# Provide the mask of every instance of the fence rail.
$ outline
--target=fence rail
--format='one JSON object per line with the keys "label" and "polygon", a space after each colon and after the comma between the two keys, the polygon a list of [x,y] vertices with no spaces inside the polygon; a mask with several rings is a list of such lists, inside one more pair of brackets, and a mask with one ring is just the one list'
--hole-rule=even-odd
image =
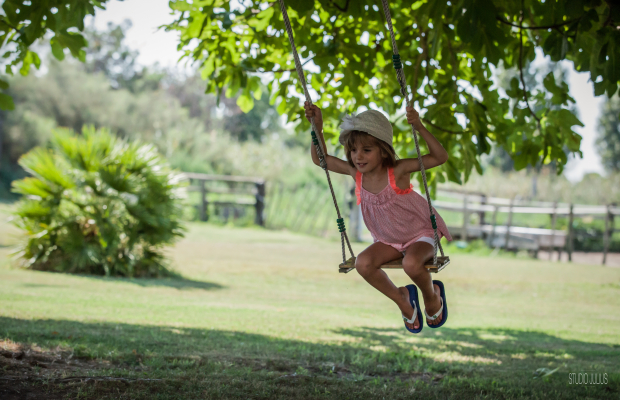
{"label": "fence rail", "polygon": [[[567,251],[569,262],[573,259],[575,230],[573,225],[574,219],[588,216],[606,221],[603,236],[603,265],[606,261],[612,236],[615,231],[614,218],[620,214],[620,208],[615,204],[601,206],[525,200],[517,197],[512,199],[488,196],[483,193],[439,188],[437,194],[438,200],[432,201],[436,210],[462,213],[462,225],[448,225],[452,235],[463,240],[478,238],[485,239],[490,246],[514,250],[524,249],[535,253],[540,249],[547,249],[551,259],[553,251]],[[209,204],[222,207],[228,206],[255,207],[255,224],[275,228],[284,228],[309,234],[324,236],[337,229],[332,229],[335,213],[331,204],[331,198],[325,188],[315,185],[298,185],[288,186],[280,182],[271,182],[268,189],[264,179],[256,177],[233,176],[193,173],[185,173],[185,178],[191,182],[188,191],[201,192],[198,207],[200,220],[207,221]],[[354,188],[351,183],[336,186],[338,200],[348,220],[347,224],[354,240],[367,239],[368,233],[364,234],[363,222],[359,208],[355,203]],[[518,226],[513,223],[514,216],[519,214],[532,215],[549,215],[551,219],[551,229]],[[555,229],[559,217],[568,217],[568,230]],[[209,202],[208,193],[233,197],[230,199],[216,199]],[[498,223],[499,213],[508,215],[503,224]],[[470,217],[473,213],[478,215],[477,223],[471,224]],[[492,216],[489,222],[486,217],[489,212]]]}
{"label": "fence rail", "polygon": [[[264,209],[265,211],[265,192],[266,194],[265,180],[261,178],[253,177],[218,175],[195,173],[182,173],[183,177],[188,180],[191,184],[185,189],[189,192],[200,192],[200,198],[198,206],[199,212],[199,219],[206,222],[209,218],[208,207],[210,203],[216,206],[253,206],[255,210],[255,224],[265,226]],[[217,200],[209,202],[208,197],[208,193],[225,194],[234,195],[233,199],[227,200]],[[222,182],[227,184],[222,187],[208,187],[207,182]],[[254,196],[253,201],[241,196]]]}
{"label": "fence rail", "polygon": [[[555,206],[557,209],[555,213],[561,215],[569,215],[571,204],[574,208],[573,215],[605,215],[608,211],[614,215],[620,215],[620,207],[613,205],[585,205],[556,202],[549,202],[525,200],[517,198],[513,199],[505,198],[492,197],[479,193],[465,192],[439,188],[437,193],[444,197],[448,197],[463,200],[466,198],[468,203],[472,204],[473,207],[478,207],[477,211],[483,211],[490,212],[494,210],[489,207],[500,206],[500,213],[501,212],[508,212],[508,207],[501,207],[502,206],[510,206],[512,201],[512,208],[517,212],[535,214],[552,214]],[[455,204],[450,202],[444,202],[450,204]]]}
{"label": "fence rail", "polygon": [[[438,189],[438,195],[442,197],[453,198],[462,200],[462,204],[441,200],[433,201],[435,209],[462,212],[464,217],[462,227],[453,227],[464,241],[471,236],[478,237],[485,235],[491,246],[511,249],[518,248],[528,249],[535,252],[542,248],[550,249],[549,258],[555,248],[560,253],[565,246],[570,262],[574,248],[574,218],[588,216],[605,219],[605,228],[603,234],[603,265],[606,263],[611,237],[616,230],[614,226],[614,217],[620,214],[620,208],[613,204],[599,206],[554,202],[527,201],[517,198],[511,199],[492,197],[479,193],[469,193],[462,191],[454,191],[443,189]],[[551,230],[546,229],[512,226],[512,218],[514,214],[545,214],[551,217]],[[555,229],[558,216],[568,217],[568,231]],[[478,226],[472,227],[468,226],[469,213],[477,213],[481,215]],[[508,213],[508,223],[504,226],[497,226],[496,221],[498,213]],[[489,225],[484,225],[484,214],[488,212],[493,212],[493,222]]]}

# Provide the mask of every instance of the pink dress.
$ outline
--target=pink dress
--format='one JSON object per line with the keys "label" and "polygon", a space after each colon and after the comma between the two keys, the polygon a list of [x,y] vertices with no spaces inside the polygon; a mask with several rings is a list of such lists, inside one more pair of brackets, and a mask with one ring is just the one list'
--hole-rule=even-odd
{"label": "pink dress", "polygon": [[[361,209],[365,224],[371,233],[375,242],[381,242],[390,246],[401,252],[406,251],[407,247],[423,237],[434,238],[434,232],[431,224],[429,207],[426,199],[414,191],[412,183],[408,189],[399,189],[396,184],[393,169],[389,167],[388,172],[389,183],[381,192],[374,194],[364,189],[362,185],[363,174],[358,171],[356,175],[356,187],[357,205],[361,204]],[[452,238],[443,219],[435,211],[439,239],[445,237],[452,242]]]}

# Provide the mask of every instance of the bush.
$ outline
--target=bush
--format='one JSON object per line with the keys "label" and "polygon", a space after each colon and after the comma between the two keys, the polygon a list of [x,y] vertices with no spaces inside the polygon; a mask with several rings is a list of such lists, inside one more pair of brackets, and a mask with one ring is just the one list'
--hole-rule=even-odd
{"label": "bush", "polygon": [[105,129],[83,128],[83,135],[79,136],[68,130],[56,130],[51,141],[51,149],[37,147],[20,158],[19,164],[33,176],[13,182],[13,191],[24,196],[17,206],[15,224],[27,232],[27,239],[18,253],[24,266],[35,270],[131,277],[149,277],[169,275],[161,247],[184,235],[180,220],[181,212],[178,179],[153,146],[133,142],[129,143],[115,137]]}
{"label": "bush", "polygon": [[[574,225],[574,238],[573,245],[575,251],[592,252],[602,252],[604,249],[604,240],[605,230],[604,221],[599,220],[595,220],[589,223],[586,223],[582,221],[575,221]],[[612,235],[610,238],[609,247],[609,252],[620,252],[620,242],[617,236]]]}

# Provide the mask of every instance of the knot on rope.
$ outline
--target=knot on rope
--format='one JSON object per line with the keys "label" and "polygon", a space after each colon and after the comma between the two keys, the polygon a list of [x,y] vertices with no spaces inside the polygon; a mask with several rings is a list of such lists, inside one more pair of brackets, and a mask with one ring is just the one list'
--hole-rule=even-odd
{"label": "knot on rope", "polygon": [[401,69],[402,69],[402,63],[400,57],[401,56],[397,54],[393,54],[392,57],[394,67],[396,70]]}
{"label": "knot on rope", "polygon": [[338,227],[340,232],[345,232],[346,230],[344,220],[343,218],[338,218],[337,221]]}
{"label": "knot on rope", "polygon": [[436,217],[433,213],[430,217],[433,229],[437,229],[436,218]]}
{"label": "knot on rope", "polygon": [[315,131],[311,131],[311,135],[313,144],[316,146],[320,145],[319,144],[319,142],[317,137]]}

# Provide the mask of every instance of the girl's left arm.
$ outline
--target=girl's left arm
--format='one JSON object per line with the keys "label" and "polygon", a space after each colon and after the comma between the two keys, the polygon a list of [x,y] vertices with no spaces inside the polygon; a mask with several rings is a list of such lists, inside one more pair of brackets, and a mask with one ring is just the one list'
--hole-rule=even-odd
{"label": "girl's left arm", "polygon": [[[426,141],[429,151],[429,153],[422,156],[422,160],[424,164],[425,169],[429,169],[443,164],[448,160],[448,154],[441,144],[424,126],[421,121],[418,113],[411,107],[407,107],[407,117],[408,123],[412,124],[421,137]],[[407,175],[407,176],[413,172],[420,171],[420,166],[417,158],[410,158],[398,160],[395,169],[395,173],[398,175]]]}

